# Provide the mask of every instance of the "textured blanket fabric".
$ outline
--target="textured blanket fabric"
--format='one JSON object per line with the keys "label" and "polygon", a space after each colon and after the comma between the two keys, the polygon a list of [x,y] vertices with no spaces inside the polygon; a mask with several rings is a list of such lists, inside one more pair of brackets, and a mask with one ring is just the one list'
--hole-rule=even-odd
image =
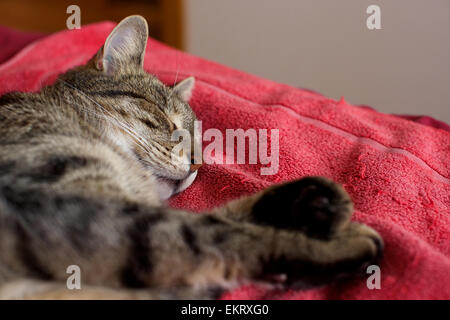
{"label": "textured blanket fabric", "polygon": [[[269,185],[310,175],[324,175],[341,183],[352,196],[356,209],[354,219],[368,224],[380,232],[386,243],[385,257],[381,264],[381,290],[368,290],[365,279],[357,279],[341,284],[335,284],[308,290],[272,290],[254,285],[248,285],[225,294],[222,298],[233,299],[425,299],[433,298],[450,299],[450,132],[351,105],[344,100],[334,101],[315,93],[272,82],[177,51],[150,39],[146,54],[145,68],[169,85],[193,74],[197,80],[191,104],[203,124],[203,130],[216,127],[225,135],[225,129],[279,129],[279,172],[274,175],[260,176],[261,164],[210,164],[202,167],[194,184],[184,192],[171,200],[171,206],[199,211],[218,205],[241,195],[253,193]],[[86,62],[101,46],[114,25],[107,22],[84,27],[80,30],[66,31],[49,36],[26,47],[11,59],[0,65],[0,94],[13,90],[36,91],[46,84],[52,83],[58,74],[72,67]],[[204,147],[210,143],[205,140]]]}
{"label": "textured blanket fabric", "polygon": [[16,53],[31,42],[32,42],[45,36],[45,33],[38,33],[22,32],[11,29],[6,27],[0,26],[0,64],[10,58]]}

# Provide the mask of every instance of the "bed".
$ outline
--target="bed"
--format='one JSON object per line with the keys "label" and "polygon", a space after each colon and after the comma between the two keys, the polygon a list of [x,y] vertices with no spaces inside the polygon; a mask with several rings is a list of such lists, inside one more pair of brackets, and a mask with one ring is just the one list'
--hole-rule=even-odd
{"label": "bed", "polygon": [[[385,255],[381,265],[381,289],[368,289],[365,278],[304,290],[279,290],[250,284],[224,294],[222,299],[450,299],[450,126],[427,116],[397,116],[380,113],[370,108],[351,105],[342,98],[336,101],[315,92],[283,85],[214,63],[176,50],[150,38],[147,49],[144,68],[168,85],[192,75],[197,79],[190,105],[202,121],[203,131],[213,127],[224,133],[229,128],[279,130],[279,161],[277,174],[260,175],[261,164],[210,164],[202,166],[194,184],[181,194],[170,200],[170,206],[199,212],[245,194],[253,193],[272,184],[312,175],[326,176],[342,184],[355,201],[354,219],[365,223],[378,230],[385,240]],[[100,47],[114,26],[110,21],[86,26],[79,30],[65,31],[49,35],[23,33],[0,27],[0,94],[13,90],[37,91],[44,85],[52,83],[59,73],[87,61]]]}

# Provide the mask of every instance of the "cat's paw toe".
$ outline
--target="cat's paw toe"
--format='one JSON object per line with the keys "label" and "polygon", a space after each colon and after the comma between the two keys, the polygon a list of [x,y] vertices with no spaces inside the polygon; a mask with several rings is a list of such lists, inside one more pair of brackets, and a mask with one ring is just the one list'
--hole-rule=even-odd
{"label": "cat's paw toe", "polygon": [[349,279],[350,277],[367,275],[367,268],[371,265],[378,265],[383,255],[384,245],[382,238],[376,231],[365,225],[353,222],[347,225],[345,229],[335,235],[329,240],[319,240],[321,241],[313,252],[311,261],[299,267],[299,274],[295,277],[288,279],[287,284],[295,288],[305,288],[320,285],[339,280]]}
{"label": "cat's paw toe", "polygon": [[366,225],[354,222],[351,222],[347,228],[349,230],[344,230],[343,234],[350,239],[354,239],[353,242],[359,241],[359,243],[366,242],[366,244],[361,244],[355,248],[355,253],[359,252],[362,268],[365,269],[369,265],[378,263],[381,259],[383,255],[384,251],[384,243],[382,237],[372,228]]}
{"label": "cat's paw toe", "polygon": [[305,233],[312,237],[323,238],[327,238],[336,233],[345,226],[349,222],[353,209],[352,201],[349,196],[342,187],[332,181],[322,177],[306,177],[306,178],[269,188],[254,207],[254,212],[257,219],[271,225],[276,227],[300,231]]}
{"label": "cat's paw toe", "polygon": [[383,255],[384,249],[384,243],[382,237],[373,229],[366,225],[354,222],[351,222],[348,226],[335,237],[332,241],[335,245],[330,247],[330,251],[334,252],[335,260],[326,263],[331,274],[335,274],[339,278],[346,277],[357,274],[365,275],[368,266],[379,264]]}

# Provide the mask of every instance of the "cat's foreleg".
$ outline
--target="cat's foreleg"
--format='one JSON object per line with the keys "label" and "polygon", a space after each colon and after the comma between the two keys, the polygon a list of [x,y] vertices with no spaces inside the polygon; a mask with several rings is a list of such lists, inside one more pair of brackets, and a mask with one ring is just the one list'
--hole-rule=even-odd
{"label": "cat's foreleg", "polygon": [[274,185],[255,194],[234,200],[221,207],[215,208],[213,212],[237,221],[248,222],[284,229],[301,231],[311,236],[322,238],[329,238],[347,226],[353,212],[353,205],[349,195],[341,186],[328,179],[321,177],[308,177],[283,184]]}

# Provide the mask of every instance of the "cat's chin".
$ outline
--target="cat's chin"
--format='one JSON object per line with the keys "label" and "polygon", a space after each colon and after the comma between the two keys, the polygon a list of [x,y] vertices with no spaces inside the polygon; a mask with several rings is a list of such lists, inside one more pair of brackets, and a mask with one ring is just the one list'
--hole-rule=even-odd
{"label": "cat's chin", "polygon": [[189,187],[194,181],[197,175],[197,170],[188,175],[185,179],[181,180],[175,180],[169,179],[162,177],[157,177],[158,186],[157,186],[159,194],[160,200],[167,200],[172,196],[183,191]]}

